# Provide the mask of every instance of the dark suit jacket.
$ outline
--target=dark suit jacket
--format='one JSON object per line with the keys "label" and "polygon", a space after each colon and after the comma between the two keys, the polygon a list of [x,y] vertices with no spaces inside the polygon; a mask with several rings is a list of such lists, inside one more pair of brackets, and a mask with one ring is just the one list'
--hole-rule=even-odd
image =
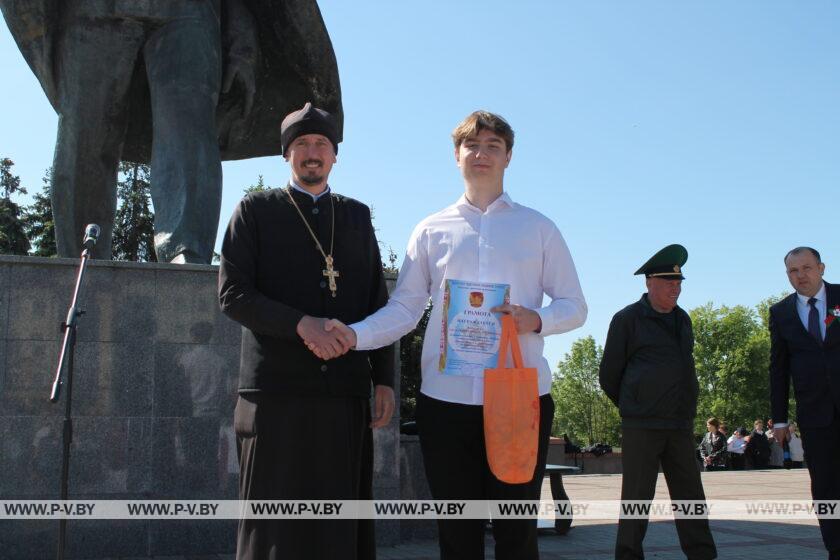
{"label": "dark suit jacket", "polygon": [[[826,427],[831,424],[836,410],[840,413],[840,319],[827,327],[825,340],[821,346],[809,333],[803,325],[796,308],[796,292],[769,308],[769,326],[771,339],[770,390],[772,417],[775,422],[787,422],[790,380],[792,379],[797,406],[797,419],[801,428],[805,429]],[[825,282],[828,313],[840,303],[840,285],[833,285]]]}

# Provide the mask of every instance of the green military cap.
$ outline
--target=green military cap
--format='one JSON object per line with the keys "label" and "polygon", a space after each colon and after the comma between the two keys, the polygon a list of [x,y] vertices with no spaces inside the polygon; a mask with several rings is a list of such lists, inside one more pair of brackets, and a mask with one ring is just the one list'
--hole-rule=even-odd
{"label": "green military cap", "polygon": [[659,251],[654,255],[634,273],[635,275],[644,274],[647,278],[656,277],[667,279],[684,279],[681,268],[687,260],[688,256],[686,248],[678,244],[673,244],[667,246]]}

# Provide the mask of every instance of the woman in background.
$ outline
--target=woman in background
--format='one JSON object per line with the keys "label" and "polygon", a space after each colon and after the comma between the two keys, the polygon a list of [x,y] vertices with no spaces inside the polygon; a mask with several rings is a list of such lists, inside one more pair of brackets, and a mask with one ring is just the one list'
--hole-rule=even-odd
{"label": "woman in background", "polygon": [[727,450],[727,444],[724,436],[718,430],[720,424],[717,418],[713,417],[707,420],[707,431],[700,445],[700,452],[705,471],[723,470],[726,468]]}
{"label": "woman in background", "polygon": [[790,452],[791,468],[803,468],[804,454],[801,437],[797,434],[798,428],[795,422],[791,422],[788,427],[789,431],[788,447]]}

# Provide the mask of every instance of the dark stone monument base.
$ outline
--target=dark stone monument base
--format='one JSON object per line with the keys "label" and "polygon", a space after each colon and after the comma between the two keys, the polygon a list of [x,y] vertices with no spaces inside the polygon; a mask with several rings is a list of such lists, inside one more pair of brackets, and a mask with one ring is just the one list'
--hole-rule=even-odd
{"label": "dark stone monument base", "polygon": [[[74,433],[69,484],[70,499],[237,499],[238,467],[232,417],[235,403],[240,347],[240,326],[220,314],[216,298],[217,266],[92,261],[87,272],[82,295],[84,315],[79,322],[73,394]],[[61,458],[61,433],[65,393],[56,405],[48,400],[61,343],[59,327],[69,308],[78,262],[74,260],[0,256],[0,500],[58,499]],[[68,522],[68,558],[138,557],[230,553],[235,550],[236,520],[72,520]],[[27,560],[55,557],[58,521],[0,521],[0,559]],[[399,487],[397,419],[387,428],[376,432],[375,495],[384,498],[398,498]],[[397,544],[400,533],[395,522],[377,524],[379,544]]]}
{"label": "dark stone monument base", "polygon": [[[423,458],[418,435],[400,435],[400,471],[401,499],[408,500],[431,500],[432,498],[424,470]],[[438,535],[436,520],[416,519],[405,519],[400,521],[400,542],[406,542],[436,539]]]}

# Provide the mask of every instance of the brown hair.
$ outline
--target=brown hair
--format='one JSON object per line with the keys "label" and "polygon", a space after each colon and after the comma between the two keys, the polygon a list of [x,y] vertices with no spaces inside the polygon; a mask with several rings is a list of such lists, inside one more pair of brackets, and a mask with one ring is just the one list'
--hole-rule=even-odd
{"label": "brown hair", "polygon": [[454,130],[452,134],[452,138],[456,149],[460,147],[461,143],[467,139],[478,135],[483,130],[488,130],[502,137],[505,142],[507,151],[511,151],[514,143],[514,133],[510,125],[503,117],[487,111],[480,110],[472,113],[463,120]]}
{"label": "brown hair", "polygon": [[715,417],[710,417],[707,421],[706,423],[715,426],[717,429],[720,425],[720,424],[719,420]]}

